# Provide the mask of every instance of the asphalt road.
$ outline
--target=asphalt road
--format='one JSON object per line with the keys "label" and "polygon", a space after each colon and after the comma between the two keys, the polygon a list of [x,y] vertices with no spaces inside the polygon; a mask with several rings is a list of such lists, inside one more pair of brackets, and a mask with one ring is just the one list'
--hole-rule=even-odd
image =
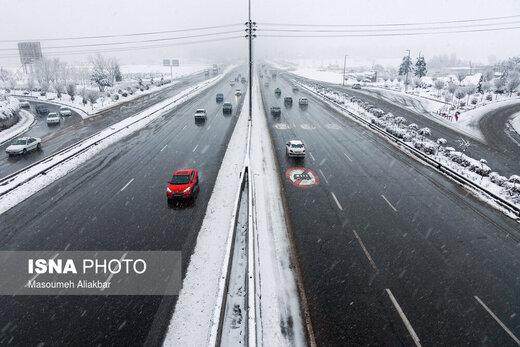
{"label": "asphalt road", "polygon": [[[46,116],[35,115],[35,124],[27,131],[22,136],[38,137],[42,138],[42,150],[38,152],[31,152],[24,156],[9,157],[5,152],[5,148],[10,144],[8,142],[0,147],[0,178],[17,171],[62,149],[73,144],[126,118],[132,116],[157,103],[167,98],[172,97],[184,89],[194,84],[207,79],[202,72],[179,79],[173,86],[142,96],[120,106],[109,109],[94,117],[83,119],[75,113],[70,117],[63,117],[61,126],[47,126],[46,121]],[[33,101],[29,98],[20,98],[30,102],[32,112],[37,104],[42,104],[41,102]],[[56,111],[60,107],[47,103],[46,104],[51,112]]]}
{"label": "asphalt road", "polygon": [[[483,118],[480,123],[480,127],[485,139],[485,143],[456,131],[407,108],[382,99],[372,92],[355,90],[349,87],[323,82],[317,82],[321,85],[326,86],[333,90],[344,92],[350,95],[369,102],[376,107],[388,112],[405,117],[409,123],[416,123],[420,127],[427,127],[431,129],[432,133],[432,138],[445,138],[450,146],[458,149],[458,142],[461,138],[469,142],[470,146],[465,153],[477,160],[483,158],[487,160],[490,167],[501,174],[507,176],[520,173],[520,145],[512,143],[511,139],[506,133],[505,125],[507,120],[502,117],[494,118],[496,112]],[[312,83],[318,83],[315,81],[309,80],[292,74],[291,77],[303,80]]]}
{"label": "asphalt road", "polygon": [[502,152],[510,158],[514,165],[520,165],[520,135],[509,125],[509,118],[520,111],[520,104],[516,104],[502,107],[488,113],[482,117],[479,123],[480,128],[488,143],[495,148],[500,148]]}
{"label": "asphalt road", "polygon": [[[519,224],[474,198],[463,189],[431,169],[415,161],[369,130],[338,114],[325,104],[303,91],[293,93],[290,85],[279,77],[268,88],[262,87],[265,109],[275,104],[283,107],[280,119],[266,113],[281,173],[292,232],[300,262],[313,325],[318,345],[327,346],[362,345],[414,345],[414,332],[422,345],[482,345],[501,346],[516,345],[515,341],[500,324],[504,324],[516,337],[520,336],[520,319],[518,315],[520,284]],[[291,139],[304,140],[308,153],[303,161],[289,160],[285,153],[285,142]],[[312,169],[304,180],[294,183],[285,175],[296,168]],[[300,109],[296,101],[303,94],[311,100],[307,109]],[[283,98],[292,94],[296,102],[292,108],[284,108]],[[302,188],[302,182],[311,182],[316,175],[319,179],[319,184]],[[272,92],[278,85],[282,90],[282,98],[276,98]]]}
{"label": "asphalt road", "polygon": [[[0,216],[0,243],[3,250],[174,250],[182,252],[184,274],[197,237],[223,156],[237,118],[236,112],[243,99],[234,97],[235,87],[230,87],[225,77],[220,83],[166,114],[142,130],[105,150],[81,167]],[[160,345],[167,327],[177,296],[82,296],[31,296],[1,296],[0,301],[2,312],[0,319],[0,344],[27,345]],[[200,173],[200,194],[193,205],[168,206],[165,194],[166,184],[175,168],[196,167]],[[234,104],[234,114],[223,116],[222,103],[216,104],[215,95],[219,92],[225,93],[225,100]],[[203,124],[195,124],[193,116],[196,108],[206,108],[209,119]]]}

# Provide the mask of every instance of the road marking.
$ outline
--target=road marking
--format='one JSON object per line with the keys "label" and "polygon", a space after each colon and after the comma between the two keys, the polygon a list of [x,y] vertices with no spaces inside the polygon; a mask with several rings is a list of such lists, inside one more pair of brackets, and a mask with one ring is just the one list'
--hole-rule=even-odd
{"label": "road marking", "polygon": [[311,152],[309,152],[309,154],[314,162],[315,161],[316,161],[315,157],[313,156]]}
{"label": "road marking", "polygon": [[333,192],[331,192],[331,194],[339,209],[342,210],[343,210],[343,209],[340,203]]}
{"label": "road marking", "polygon": [[[29,282],[33,281],[37,280],[35,279],[42,273],[39,273],[35,274],[30,280],[29,278]],[[56,258],[59,254],[60,253],[58,253],[57,253],[50,259],[55,260]]]}
{"label": "road marking", "polygon": [[329,184],[329,183],[325,175],[321,169],[319,169],[319,171],[323,177],[326,183]]}
{"label": "road marking", "polygon": [[495,314],[489,308],[478,296],[474,296],[474,297],[477,301],[492,317],[507,333],[516,343],[518,345],[520,345],[520,341]]}
{"label": "road marking", "polygon": [[124,187],[120,189],[120,193],[121,192],[127,188],[134,180],[134,178],[132,178]]}
{"label": "road marking", "polygon": [[186,129],[187,125],[185,125],[182,129],[182,130]]}
{"label": "road marking", "polygon": [[[109,283],[114,275],[114,272],[111,272],[106,281],[105,282],[105,283]],[[120,259],[120,262],[126,257],[127,253],[124,253]],[[103,287],[99,290],[103,291],[107,288],[105,287]]]}
{"label": "road marking", "polygon": [[348,160],[352,162],[353,160],[345,153],[343,153]]}
{"label": "road marking", "polygon": [[414,341],[416,346],[421,346],[420,340],[414,330],[399,304],[390,290],[391,289],[385,289],[391,300],[394,306],[399,314],[405,325],[412,338]]}
{"label": "road marking", "polygon": [[381,196],[394,211],[397,212],[397,210],[389,201],[384,195],[381,195]]}
{"label": "road marking", "polygon": [[194,153],[197,149],[198,147],[198,143],[193,150]]}
{"label": "road marking", "polygon": [[370,254],[365,246],[363,242],[355,230],[352,230],[352,231],[366,256],[375,272],[378,272],[378,269]]}
{"label": "road marking", "polygon": [[211,127],[211,126],[210,124],[207,128],[208,131]]}
{"label": "road marking", "polygon": [[165,145],[160,151],[161,152],[169,145]]}

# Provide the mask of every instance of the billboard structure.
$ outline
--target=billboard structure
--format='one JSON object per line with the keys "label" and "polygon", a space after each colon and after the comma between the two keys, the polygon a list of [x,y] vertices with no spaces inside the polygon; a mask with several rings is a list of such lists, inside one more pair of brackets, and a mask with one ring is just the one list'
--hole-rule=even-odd
{"label": "billboard structure", "polygon": [[28,67],[32,67],[33,64],[41,60],[43,56],[40,42],[18,42],[18,48],[20,59],[20,61],[23,66],[25,72],[27,73]]}
{"label": "billboard structure", "polygon": [[163,66],[169,66],[170,68],[171,80],[173,80],[173,67],[177,67],[181,65],[180,64],[179,59],[163,59]]}

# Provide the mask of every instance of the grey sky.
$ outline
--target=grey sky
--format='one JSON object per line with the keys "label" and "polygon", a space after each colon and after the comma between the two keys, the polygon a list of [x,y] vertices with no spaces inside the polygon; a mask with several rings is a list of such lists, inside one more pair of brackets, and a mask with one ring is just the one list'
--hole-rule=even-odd
{"label": "grey sky", "polygon": [[[172,1],[164,0],[140,1],[133,0],[119,1],[94,0],[82,1],[58,1],[0,0],[2,19],[0,23],[0,40],[69,36],[116,34],[167,30],[245,22],[247,14],[247,0],[204,1]],[[258,22],[337,24],[371,24],[395,22],[417,22],[477,18],[520,14],[520,0],[459,0],[455,1],[441,0],[432,1],[422,0],[348,0],[315,1],[309,0],[253,0],[253,18]],[[420,51],[428,57],[434,54],[455,52],[461,58],[485,62],[490,54],[502,58],[519,54],[520,29],[500,32],[449,34],[415,37],[333,38],[308,39],[296,38],[258,38],[258,54],[279,58],[283,57],[338,58],[347,53],[353,60],[383,62],[399,59],[409,47],[415,55]],[[243,55],[246,47],[245,40],[232,41],[114,53],[123,63],[157,63],[164,56],[179,57],[183,59],[221,59],[227,57],[235,58]],[[17,59],[1,58],[0,64],[17,64]],[[0,43],[0,48],[14,48],[16,44]],[[57,46],[71,44],[64,41],[51,43]],[[67,57],[67,60],[83,60],[81,56]],[[11,53],[3,51],[0,56]],[[170,37],[183,34],[169,34]],[[52,44],[45,42],[44,47]]]}

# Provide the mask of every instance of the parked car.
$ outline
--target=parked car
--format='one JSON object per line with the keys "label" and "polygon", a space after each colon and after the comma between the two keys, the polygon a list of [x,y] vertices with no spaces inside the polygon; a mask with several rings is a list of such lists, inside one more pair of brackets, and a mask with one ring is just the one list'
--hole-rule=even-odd
{"label": "parked car", "polygon": [[241,79],[241,83],[245,84],[247,81],[245,77],[242,77]]}
{"label": "parked car", "polygon": [[35,108],[36,112],[41,115],[47,115],[49,113],[49,109],[44,105],[37,105]]}
{"label": "parked car", "polygon": [[207,113],[205,109],[197,109],[194,116],[196,122],[197,121],[205,121],[207,118]]}
{"label": "parked car", "polygon": [[236,95],[237,97],[242,95],[242,91],[240,89],[236,89],[235,93],[235,97]]}
{"label": "parked car", "polygon": [[72,111],[67,107],[62,107],[64,106],[60,107],[59,114],[62,116],[70,116],[72,115]]}
{"label": "parked car", "polygon": [[216,101],[217,103],[222,102],[223,102],[224,98],[224,94],[220,93],[219,92],[216,96]]}
{"label": "parked car", "polygon": [[10,156],[25,154],[30,151],[35,150],[41,150],[41,139],[32,137],[22,137],[15,140],[11,145],[6,148],[6,153]]}
{"label": "parked car", "polygon": [[305,97],[301,97],[299,100],[299,105],[303,106],[307,106],[308,104],[308,99]]}
{"label": "parked car", "polygon": [[289,96],[285,96],[287,97],[284,97],[284,104],[287,106],[292,106],[293,102],[293,98]]}
{"label": "parked car", "polygon": [[353,84],[352,88],[355,89],[361,89],[361,85],[358,83],[354,84]]}
{"label": "parked car", "polygon": [[58,113],[54,112],[47,114],[47,120],[46,118],[47,125],[53,125],[60,124],[61,118],[61,117]]}
{"label": "parked car", "polygon": [[232,106],[231,102],[225,102],[223,105],[223,112],[224,114],[228,114],[232,113]]}
{"label": "parked car", "polygon": [[20,104],[20,108],[25,109],[30,109],[30,103],[26,101],[20,101],[19,106]]}
{"label": "parked car", "polygon": [[230,82],[230,86],[234,86],[235,84],[235,80],[230,80],[229,84]]}
{"label": "parked car", "polygon": [[300,89],[296,86],[293,86],[292,91],[294,92],[298,92],[299,90]]}
{"label": "parked car", "polygon": [[171,179],[168,183],[166,190],[166,194],[168,203],[171,203],[175,200],[194,200],[197,195],[199,191],[199,178],[197,169],[189,168],[191,169],[180,169],[174,171]]}
{"label": "parked car", "polygon": [[271,114],[274,116],[280,116],[281,114],[281,108],[277,106],[272,106],[270,110]]}
{"label": "parked car", "polygon": [[305,147],[302,141],[300,140],[291,140],[286,143],[286,155],[289,157],[295,157],[300,158],[305,157]]}
{"label": "parked car", "polygon": [[281,89],[280,88],[276,88],[274,91],[275,95],[280,96],[281,94]]}

